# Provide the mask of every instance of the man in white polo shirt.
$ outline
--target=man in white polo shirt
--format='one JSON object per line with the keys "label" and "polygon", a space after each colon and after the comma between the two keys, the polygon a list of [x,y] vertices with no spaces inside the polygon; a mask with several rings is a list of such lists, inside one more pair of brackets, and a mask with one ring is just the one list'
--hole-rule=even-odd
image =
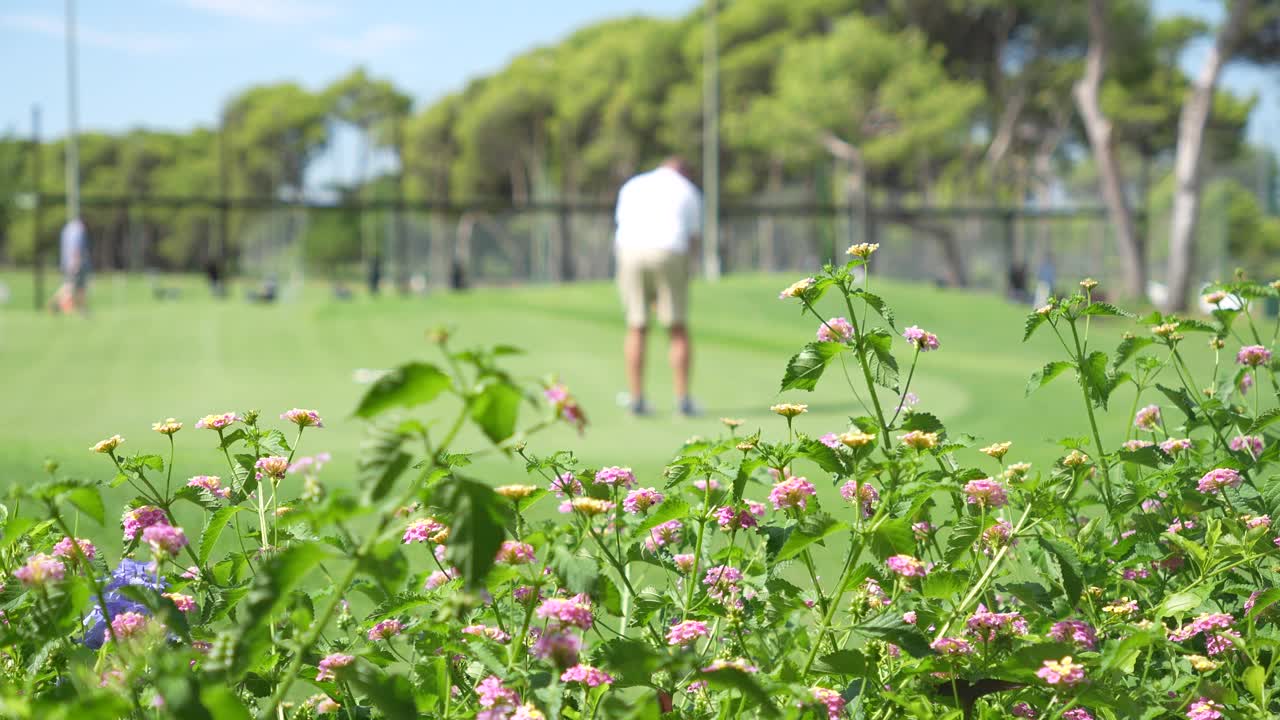
{"label": "man in white polo shirt", "polygon": [[690,245],[700,232],[702,209],[700,192],[690,179],[690,170],[681,158],[670,157],[654,170],[632,177],[620,190],[616,210],[617,281],[626,313],[627,331],[624,347],[629,392],[628,404],[633,414],[644,415],[652,411],[645,400],[643,384],[646,333],[652,305],[660,325],[668,329],[670,337],[669,361],[671,365],[678,412],[685,415],[698,414],[688,389],[691,351],[686,321],[688,293]]}

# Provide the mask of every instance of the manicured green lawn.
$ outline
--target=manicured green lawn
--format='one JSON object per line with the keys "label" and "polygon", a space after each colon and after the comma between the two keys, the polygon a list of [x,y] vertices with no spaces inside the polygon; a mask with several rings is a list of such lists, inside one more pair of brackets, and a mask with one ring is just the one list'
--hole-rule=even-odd
{"label": "manicured green lawn", "polygon": [[[66,474],[107,479],[114,473],[108,462],[88,451],[93,442],[117,432],[128,440],[123,450],[168,452],[164,438],[149,430],[152,422],[172,415],[188,424],[179,435],[175,478],[226,472],[209,433],[193,429],[196,417],[213,412],[259,408],[269,419],[294,406],[318,409],[329,426],[305,437],[301,453],[331,452],[335,461],[323,474],[330,483],[349,482],[363,426],[349,416],[364,388],[353,380],[357,368],[385,369],[412,359],[436,360],[423,332],[439,323],[456,328],[456,344],[505,343],[524,347],[528,354],[511,359],[516,372],[532,378],[555,373],[578,395],[592,422],[583,438],[565,427],[534,437],[530,450],[572,449],[587,465],[630,465],[645,484],[661,485],[660,469],[685,438],[722,432],[718,417],[735,416],[776,435],[785,427],[767,408],[785,398],[812,406],[797,427],[814,434],[847,429],[847,416],[860,414],[838,371],[826,376],[815,393],[777,393],[787,358],[813,337],[816,323],[776,294],[795,277],[742,275],[694,288],[691,324],[695,341],[695,390],[707,416],[695,420],[673,419],[664,342],[651,337],[651,397],[659,411],[654,418],[632,419],[614,405],[621,387],[622,322],[614,289],[605,284],[477,290],[462,294],[333,301],[322,286],[274,306],[253,306],[240,299],[213,301],[195,278],[165,280],[184,289],[178,301],[154,302],[144,280],[101,277],[92,289],[94,310],[90,318],[57,318],[31,312],[28,279],[5,276],[14,296],[0,312],[0,484],[28,484],[40,479],[45,458],[57,460]],[[920,398],[919,409],[936,413],[952,431],[970,432],[983,441],[1014,441],[1009,460],[1047,464],[1062,452],[1053,442],[1062,436],[1089,434],[1078,390],[1068,375],[1028,399],[1023,396],[1028,375],[1061,350],[1047,331],[1023,345],[1022,324],[1027,310],[997,297],[894,283],[876,284],[897,311],[898,329],[916,323],[941,337],[942,350],[924,356],[911,388]],[[523,481],[523,466],[494,456],[470,468],[475,474],[497,484]],[[1120,390],[1107,425],[1111,444],[1122,440],[1132,393]],[[1109,352],[1129,322],[1095,323],[1093,340]],[[463,436],[463,446],[484,447],[481,437]],[[1209,356],[1196,334],[1192,356]],[[898,341],[900,361],[910,361],[906,341]],[[965,462],[991,462],[973,451]],[[424,412],[444,415],[444,405]]]}

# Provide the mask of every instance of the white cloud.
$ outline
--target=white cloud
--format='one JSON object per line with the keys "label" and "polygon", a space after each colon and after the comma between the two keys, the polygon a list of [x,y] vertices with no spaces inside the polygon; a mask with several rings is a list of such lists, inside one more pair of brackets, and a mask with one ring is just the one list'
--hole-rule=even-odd
{"label": "white cloud", "polygon": [[180,0],[189,8],[234,18],[266,23],[297,24],[332,18],[338,14],[337,6],[329,2],[306,0]]}
{"label": "white cloud", "polygon": [[[78,21],[75,32],[79,44],[134,54],[151,54],[178,50],[186,44],[183,38],[169,33],[159,33],[105,30],[88,26]],[[65,36],[65,20],[61,17],[33,14],[0,14],[0,26],[61,39]]]}
{"label": "white cloud", "polygon": [[401,48],[410,44],[417,38],[417,33],[411,28],[396,24],[386,23],[372,26],[357,34],[344,36],[322,36],[315,41],[318,46],[333,53],[359,60],[370,59]]}

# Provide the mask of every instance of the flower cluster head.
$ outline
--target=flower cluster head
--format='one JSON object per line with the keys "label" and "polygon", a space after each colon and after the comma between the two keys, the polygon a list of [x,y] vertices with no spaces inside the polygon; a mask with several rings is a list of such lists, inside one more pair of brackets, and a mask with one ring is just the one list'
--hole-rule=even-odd
{"label": "flower cluster head", "polygon": [[937,446],[939,438],[938,433],[934,432],[926,432],[918,430],[914,430],[904,434],[900,437],[900,441],[905,445],[918,451],[922,451],[927,449],[931,449]]}
{"label": "flower cluster head", "polygon": [[339,653],[333,653],[328,655],[319,662],[316,681],[335,680],[336,676],[333,670],[348,666],[355,660],[355,656]]}
{"label": "flower cluster head", "polygon": [[851,448],[861,447],[875,442],[877,435],[866,433],[860,430],[855,430],[848,432],[836,436],[840,443]]}
{"label": "flower cluster head", "polygon": [[94,452],[102,454],[108,454],[113,452],[118,446],[124,442],[124,438],[117,434],[96,443],[91,448]]}
{"label": "flower cluster head", "polygon": [[921,352],[927,352],[939,349],[939,341],[936,335],[913,325],[905,329],[902,335],[905,339],[911,343]]}
{"label": "flower cluster head", "polygon": [[448,527],[431,517],[410,522],[405,531],[402,540],[404,544],[428,542],[442,544],[448,539],[450,531]]}
{"label": "flower cluster head", "polygon": [[769,499],[776,510],[783,510],[797,508],[801,510],[807,510],[808,498],[816,494],[816,490],[813,484],[804,477],[798,476],[792,476],[775,484],[769,494]]}
{"label": "flower cluster head", "polygon": [[256,479],[261,480],[269,478],[276,481],[283,480],[289,468],[289,458],[282,456],[268,456],[257,459],[254,466],[257,471],[255,474]]}
{"label": "flower cluster head", "polygon": [[758,520],[765,515],[765,505],[748,499],[742,507],[724,506],[718,509],[715,513],[718,525],[726,532],[741,529],[750,529],[758,526]]}
{"label": "flower cluster head", "polygon": [[1011,709],[1011,713],[1014,717],[1021,718],[1033,719],[1037,717],[1036,711],[1026,702],[1018,702]]}
{"label": "flower cluster head", "polygon": [[1137,451],[1147,447],[1151,447],[1156,444],[1151,441],[1140,439],[1133,439],[1127,441],[1122,444],[1123,449],[1130,451]]}
{"label": "flower cluster head", "polygon": [[324,426],[322,419],[315,410],[294,408],[281,414],[280,418],[293,423],[300,428],[312,427],[323,428]]}
{"label": "flower cluster head", "polygon": [[997,637],[1004,635],[1025,635],[1028,630],[1026,620],[1017,612],[996,613],[989,610],[980,602],[974,613],[966,622],[966,633],[992,643]]}
{"label": "flower cluster head", "polygon": [[1204,673],[1211,672],[1220,666],[1219,662],[1213,661],[1204,656],[1192,654],[1186,657],[1194,671]]}
{"label": "flower cluster head", "polygon": [[997,481],[989,477],[970,481],[964,487],[964,491],[967,497],[966,502],[984,507],[997,508],[1007,504],[1007,495],[1005,487]]}
{"label": "flower cluster head", "polygon": [[152,550],[156,555],[175,556],[182,548],[187,546],[188,542],[184,532],[181,528],[171,526],[167,524],[154,524],[142,530],[142,539]]}
{"label": "flower cluster head", "polygon": [[873,514],[875,504],[879,499],[879,493],[873,485],[865,482],[859,484],[857,480],[849,480],[840,489],[840,493],[843,499],[852,504],[860,504],[864,517],[869,517]]}
{"label": "flower cluster head", "polygon": [[[879,584],[875,578],[869,577],[864,580],[860,593],[861,597],[854,602],[865,601],[865,604],[872,609],[877,609],[881,607],[890,605],[892,601],[888,595]],[[908,621],[904,618],[904,623],[913,624]]]}
{"label": "flower cluster head", "polygon": [[231,495],[231,488],[221,486],[221,478],[217,476],[200,475],[191,477],[186,484],[188,486],[206,490],[212,495],[226,499]]}
{"label": "flower cluster head", "polygon": [[790,403],[780,403],[770,407],[771,412],[789,419],[807,412],[808,404]]}
{"label": "flower cluster head", "polygon": [[1247,529],[1252,530],[1269,528],[1271,524],[1271,518],[1267,515],[1254,516],[1252,515],[1244,515],[1241,519],[1245,524]]}
{"label": "flower cluster head", "polygon": [[64,537],[53,547],[52,556],[69,559],[74,559],[76,555],[74,548],[78,546],[81,552],[87,560],[91,560],[95,558],[97,554],[97,550],[94,544],[90,540],[83,538],[78,538]]}
{"label": "flower cluster head", "polygon": [[494,488],[495,493],[509,500],[518,501],[526,498],[530,496],[538,490],[537,486],[516,484],[500,486]]}
{"label": "flower cluster head", "polygon": [[604,514],[611,511],[616,507],[613,502],[590,497],[576,497],[570,503],[571,509],[588,516],[594,516]]}
{"label": "flower cluster head", "polygon": [[973,647],[969,642],[961,638],[949,637],[941,637],[931,643],[930,647],[937,652],[944,655],[967,655],[973,653]]}
{"label": "flower cluster head", "polygon": [[834,317],[819,326],[816,334],[819,341],[824,342],[834,342],[845,343],[852,339],[854,334],[854,329],[849,320],[843,317]]}
{"label": "flower cluster head", "polygon": [[706,623],[701,621],[691,620],[675,623],[668,631],[666,637],[667,643],[672,646],[684,647],[702,637],[708,637],[710,633]]}
{"label": "flower cluster head", "polygon": [[113,632],[117,640],[126,640],[137,636],[144,632],[148,625],[148,617],[140,612],[127,611],[113,617],[110,623]]}
{"label": "flower cluster head", "polygon": [[812,695],[815,701],[825,706],[829,720],[839,720],[844,714],[846,702],[840,693],[831,689],[816,686],[811,688]]}
{"label": "flower cluster head", "polygon": [[590,665],[578,664],[564,671],[561,676],[561,682],[578,682],[592,688],[610,684],[614,682],[614,678],[603,671]]}
{"label": "flower cluster head", "polygon": [[1199,481],[1197,487],[1200,492],[1208,494],[1215,494],[1227,487],[1237,488],[1244,482],[1237,471],[1227,468],[1219,468],[1207,472]]}
{"label": "flower cluster head", "polygon": [[1077,707],[1064,712],[1062,716],[1062,720],[1095,720],[1093,715],[1086,710],[1087,709]]}
{"label": "flower cluster head", "polygon": [[570,393],[564,384],[553,384],[544,389],[544,398],[551,404],[556,418],[563,420],[577,429],[579,434],[583,434],[587,421],[585,414],[575,397]]}
{"label": "flower cluster head", "polygon": [[595,474],[594,481],[597,484],[609,486],[615,486],[623,488],[629,488],[637,482],[635,476],[630,467],[621,467],[614,466],[602,468]]}
{"label": "flower cluster head", "polygon": [[527,703],[517,708],[510,718],[510,720],[546,720],[546,715],[539,710],[532,704]]}
{"label": "flower cluster head", "polygon": [[1103,606],[1102,611],[1106,613],[1120,617],[1126,617],[1137,613],[1139,608],[1137,602],[1126,596]]}
{"label": "flower cluster head", "polygon": [[222,430],[236,422],[242,422],[244,418],[233,412],[228,412],[224,413],[207,415],[197,421],[196,428],[201,429]]}
{"label": "flower cluster head", "polygon": [[1148,405],[1138,410],[1135,416],[1134,424],[1138,429],[1150,431],[1156,429],[1161,420],[1161,411],[1158,405]]}
{"label": "flower cluster head", "polygon": [[188,613],[196,609],[196,604],[195,600],[192,596],[178,593],[162,593],[163,597],[171,600],[180,612]]}
{"label": "flower cluster head", "polygon": [[308,698],[304,703],[304,707],[309,707],[313,708],[316,715],[336,714],[342,706],[327,694],[319,693]]}
{"label": "flower cluster head", "polygon": [[1258,435],[1242,435],[1234,437],[1230,440],[1229,445],[1230,449],[1235,452],[1247,452],[1255,458],[1262,454],[1264,447],[1264,440],[1262,436]]}
{"label": "flower cluster head", "polygon": [[1013,539],[1013,527],[1006,519],[1000,519],[982,533],[982,543],[984,547],[984,553],[990,554],[994,551],[1006,546],[1016,545],[1017,541]]}
{"label": "flower cluster head", "polygon": [[671,520],[662,523],[650,529],[649,535],[643,543],[650,552],[656,552],[659,548],[678,545],[681,541],[683,525],[680,520]]}
{"label": "flower cluster head", "polygon": [[580,637],[566,630],[554,625],[539,634],[531,649],[532,654],[539,659],[546,660],[561,668],[565,668],[578,664],[582,642]]}
{"label": "flower cluster head", "polygon": [[1098,639],[1095,629],[1088,623],[1076,620],[1069,620],[1055,623],[1048,634],[1049,637],[1058,642],[1072,642],[1087,650],[1096,650]]}
{"label": "flower cluster head", "polygon": [[531,563],[537,558],[533,546],[527,543],[512,541],[503,541],[496,556],[496,563],[511,565],[519,565]]}
{"label": "flower cluster head", "polygon": [[805,277],[789,286],[780,292],[779,299],[802,297],[807,290],[814,284],[815,280],[813,277]]}
{"label": "flower cluster head", "polygon": [[499,643],[504,644],[510,641],[510,635],[499,628],[492,627],[481,624],[476,624],[463,627],[460,631],[461,633],[475,637],[488,639]]}
{"label": "flower cluster head", "polygon": [[64,578],[66,569],[63,563],[52,556],[42,553],[38,553],[28,558],[26,564],[16,569],[12,574],[26,587],[42,587],[51,583],[60,581]]}
{"label": "flower cluster head", "polygon": [[1003,458],[1007,454],[1011,447],[1012,443],[1008,441],[996,443],[982,448],[979,451],[998,460]]}
{"label": "flower cluster head", "polygon": [[868,243],[865,242],[852,245],[846,250],[846,254],[852,256],[866,259],[881,246],[877,243]]}
{"label": "flower cluster head", "polygon": [[126,542],[131,541],[143,530],[154,525],[168,524],[167,516],[163,510],[153,506],[145,505],[127,511],[122,515],[123,538]]}
{"label": "flower cluster head", "polygon": [[549,488],[557,497],[576,496],[584,494],[584,488],[581,482],[570,472],[566,472],[552,479],[549,484]]}
{"label": "flower cluster head", "polygon": [[1037,671],[1036,675],[1047,684],[1054,685],[1074,686],[1085,680],[1084,666],[1073,662],[1072,656],[1066,656],[1059,660],[1048,660],[1044,661],[1043,667]]}
{"label": "flower cluster head", "polygon": [[1061,464],[1066,467],[1078,467],[1088,463],[1090,459],[1088,455],[1077,449],[1074,449],[1060,460]]}
{"label": "flower cluster head", "polygon": [[174,418],[168,418],[162,421],[153,423],[152,426],[153,431],[166,435],[173,435],[182,429],[183,424]]}
{"label": "flower cluster head", "polygon": [[1169,633],[1169,639],[1178,642],[1182,642],[1204,633],[1208,633],[1215,630],[1229,630],[1234,622],[1234,618],[1231,614],[1219,613],[1203,613],[1184,626]]}
{"label": "flower cluster head", "polygon": [[588,596],[579,594],[570,598],[548,598],[542,601],[534,613],[540,618],[556,622],[564,626],[576,626],[583,630],[587,630],[591,628],[594,621],[592,608]]}
{"label": "flower cluster head", "polygon": [[1181,336],[1176,332],[1179,326],[1177,321],[1157,325],[1152,328],[1152,333],[1159,337],[1170,339],[1180,339]]}
{"label": "flower cluster head", "polygon": [[505,687],[502,680],[495,675],[490,675],[478,682],[475,688],[479,703],[483,708],[492,708],[503,707],[512,710],[521,700],[515,691]]}
{"label": "flower cluster head", "polygon": [[1159,443],[1159,448],[1167,454],[1171,455],[1182,452],[1191,448],[1193,442],[1188,438],[1169,438]]}
{"label": "flower cluster head", "polygon": [[909,555],[899,554],[890,557],[886,559],[885,564],[891,571],[902,577],[923,577],[928,574],[928,568],[924,562]]}
{"label": "flower cluster head", "polygon": [[1221,720],[1224,716],[1222,712],[1224,705],[1206,697],[1201,697],[1190,705],[1185,716],[1190,720]]}
{"label": "flower cluster head", "polygon": [[639,488],[629,492],[622,504],[625,512],[633,514],[643,513],[653,506],[661,503],[664,499],[664,495],[653,488]]}
{"label": "flower cluster head", "polygon": [[1238,364],[1251,367],[1256,367],[1268,364],[1271,360],[1271,351],[1260,345],[1253,345],[1243,347],[1238,351],[1236,359]]}
{"label": "flower cluster head", "polygon": [[708,588],[707,592],[710,597],[724,602],[740,594],[741,589],[738,584],[743,578],[742,572],[734,567],[726,565],[719,565],[707,569],[703,579],[703,584]]}

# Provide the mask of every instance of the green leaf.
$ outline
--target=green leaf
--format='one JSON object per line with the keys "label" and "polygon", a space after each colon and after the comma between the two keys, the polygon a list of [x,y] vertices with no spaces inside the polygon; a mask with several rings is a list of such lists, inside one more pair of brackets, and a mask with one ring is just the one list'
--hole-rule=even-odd
{"label": "green leaf", "polygon": [[1248,613],[1248,618],[1253,618],[1266,610],[1280,600],[1280,588],[1273,588],[1262,592],[1255,600],[1253,605]]}
{"label": "green leaf", "polygon": [[890,326],[896,330],[895,320],[893,311],[887,304],[882,297],[858,287],[850,294],[855,297],[859,297],[877,312]]}
{"label": "green leaf", "polygon": [[750,701],[753,709],[763,716],[768,717],[776,717],[779,713],[769,693],[765,691],[754,676],[733,667],[727,667],[722,669],[703,673],[702,677],[713,687],[738,690],[743,696]]}
{"label": "green leaf", "polygon": [[873,553],[878,559],[883,559],[895,554],[912,554],[915,549],[915,540],[910,521],[904,517],[882,522],[872,535],[871,544]]}
{"label": "green leaf", "polygon": [[840,353],[848,348],[841,343],[831,342],[811,342],[789,360],[781,383],[780,392],[793,389],[810,391],[814,390],[827,365]]}
{"label": "green leaf", "polygon": [[1073,367],[1072,363],[1065,361],[1054,361],[1046,364],[1042,369],[1038,370],[1032,374],[1026,386],[1025,395],[1028,396],[1041,387],[1046,385],[1055,378],[1067,370]]}
{"label": "green leaf", "polygon": [[1258,415],[1251,424],[1246,432],[1248,434],[1255,434],[1264,428],[1280,420],[1280,407],[1276,407],[1265,411]]}
{"label": "green leaf", "polygon": [[228,506],[219,509],[210,517],[205,526],[201,536],[198,558],[200,564],[205,566],[223,531],[235,514],[246,508],[242,506]]}
{"label": "green leaf", "polygon": [[690,512],[688,503],[681,498],[667,495],[661,504],[656,507],[636,529],[641,536],[647,535],[648,531],[660,524],[675,519],[681,519],[687,516]]}
{"label": "green leaf", "polygon": [[810,545],[837,533],[849,530],[848,525],[837,521],[826,513],[815,513],[805,517],[803,523],[792,532],[780,550],[775,560],[779,562],[794,557]]}
{"label": "green leaf", "polygon": [[1026,318],[1024,325],[1024,335],[1023,342],[1029,340],[1039,327],[1047,321],[1047,315],[1032,311]]}
{"label": "green leaf", "polygon": [[892,344],[895,336],[886,331],[879,329],[863,333],[862,338],[866,348],[870,350],[871,354],[866,356],[867,362],[876,383],[898,393],[898,375],[899,369],[897,361],[892,352]]}
{"label": "green leaf", "polygon": [[357,457],[357,478],[359,486],[365,489],[368,500],[371,504],[379,502],[389,493],[395,482],[408,467],[412,459],[408,453],[401,449],[407,437],[396,430],[394,424],[389,426],[383,423],[375,423],[370,426],[366,437],[361,443]]}
{"label": "green leaf", "polygon": [[1200,320],[1190,319],[1184,319],[1180,318],[1178,321],[1178,330],[1182,331],[1201,332],[1217,334],[1218,330],[1213,326]]}
{"label": "green leaf", "polygon": [[819,672],[836,675],[851,675],[855,676],[862,675],[866,669],[866,658],[860,651],[852,649],[842,649],[820,657],[814,668]]}
{"label": "green leaf", "polygon": [[1134,632],[1126,637],[1119,643],[1111,643],[1103,655],[1102,662],[1103,673],[1116,672],[1126,675],[1133,674],[1135,664],[1142,650],[1163,639],[1163,633],[1143,632]]}
{"label": "green leaf", "polygon": [[899,612],[889,611],[857,625],[852,628],[854,632],[865,637],[887,641],[899,646],[902,650],[915,657],[923,657],[934,654],[928,643],[915,627],[904,623]]}
{"label": "green leaf", "polygon": [[1132,313],[1121,309],[1112,304],[1103,302],[1093,302],[1081,311],[1081,315],[1100,316],[1110,316],[1132,318],[1136,316]]}
{"label": "green leaf", "polygon": [[966,552],[970,551],[985,529],[977,518],[966,516],[956,522],[948,539],[944,559],[949,563],[954,563],[962,557]]}
{"label": "green leaf", "polygon": [[600,576],[600,563],[597,558],[584,554],[576,554],[568,548],[562,545],[557,545],[552,552],[549,566],[563,580],[566,587],[573,593],[591,593],[595,591]]}
{"label": "green leaf", "polygon": [[345,673],[344,678],[364,693],[385,718],[415,718],[420,716],[414,697],[413,689],[408,679],[402,674],[391,675],[366,663],[357,663],[352,672]]}
{"label": "green leaf", "polygon": [[372,418],[393,408],[409,408],[431,402],[442,392],[450,387],[450,377],[431,364],[413,362],[401,366],[383,375],[367,390],[354,414],[363,418]]}
{"label": "green leaf", "polygon": [[651,681],[651,676],[659,669],[662,659],[643,641],[625,638],[615,638],[598,647],[597,651],[604,667],[615,677],[614,686],[619,688],[640,685],[648,685]]}
{"label": "green leaf", "polygon": [[1059,572],[1063,588],[1066,593],[1065,601],[1067,608],[1074,608],[1084,588],[1084,570],[1078,555],[1071,547],[1060,541],[1048,537],[1040,536],[1039,541],[1040,546],[1054,562]]}
{"label": "green leaf", "polygon": [[1115,352],[1115,357],[1112,362],[1112,367],[1113,371],[1117,369],[1140,350],[1155,343],[1152,337],[1128,335],[1121,340]]}
{"label": "green leaf", "polygon": [[1116,384],[1114,377],[1107,372],[1108,360],[1107,355],[1100,351],[1095,351],[1089,355],[1079,369],[1083,381],[1087,381],[1090,394],[1095,406],[1107,409],[1108,400]]}
{"label": "green leaf", "polygon": [[261,630],[275,613],[288,599],[289,594],[307,575],[310,571],[329,556],[322,546],[313,542],[298,542],[271,556],[260,565],[249,593],[237,613],[240,620],[236,643],[240,659],[245,657],[238,650],[245,650],[254,643],[256,631]]}
{"label": "green leaf", "polygon": [[1182,591],[1167,595],[1155,613],[1156,617],[1164,617],[1182,615],[1190,612],[1202,605],[1205,599],[1201,594],[1189,591]]}
{"label": "green leaf", "polygon": [[921,594],[924,598],[942,600],[954,599],[956,595],[967,588],[969,580],[966,574],[959,572],[943,570],[936,570],[927,575],[921,585]]}
{"label": "green leaf", "polygon": [[907,431],[915,431],[941,433],[945,430],[944,424],[932,413],[910,411],[906,415],[900,429]]}
{"label": "green leaf", "polygon": [[1166,532],[1161,535],[1162,538],[1175,544],[1184,551],[1193,556],[1202,568],[1207,559],[1207,550],[1200,544],[1192,540],[1177,533]]}
{"label": "green leaf", "polygon": [[250,714],[243,704],[231,689],[224,685],[210,684],[200,689],[200,700],[215,720],[250,720]]}
{"label": "green leaf", "polygon": [[1256,665],[1252,665],[1244,671],[1242,676],[1243,686],[1259,701],[1263,701],[1265,693],[1264,689],[1266,677],[1266,671],[1260,666]]}
{"label": "green leaf", "polygon": [[519,406],[523,398],[519,390],[513,386],[496,378],[490,378],[488,383],[474,400],[470,412],[472,420],[493,443],[497,444],[511,437],[515,430]]}
{"label": "green leaf", "polygon": [[845,473],[845,465],[835,450],[829,447],[818,440],[811,439],[802,444],[800,455],[811,460],[827,473],[840,474]]}
{"label": "green leaf", "polygon": [[501,498],[487,485],[460,477],[454,476],[441,481],[432,492],[432,504],[448,512],[451,518],[451,532],[447,550],[447,558],[460,572],[468,589],[478,590],[484,587],[486,577],[493,564],[505,534],[506,507]]}
{"label": "green leaf", "polygon": [[1155,445],[1151,445],[1134,450],[1130,450],[1122,448],[1117,452],[1122,461],[1129,462],[1153,468],[1159,468],[1162,463],[1166,462],[1171,458]]}
{"label": "green leaf", "polygon": [[80,487],[69,491],[66,495],[67,500],[84,514],[96,521],[97,525],[105,525],[105,509],[101,494],[97,487]]}
{"label": "green leaf", "polygon": [[1157,383],[1156,388],[1172,401],[1186,416],[1188,420],[1195,420],[1196,416],[1195,403],[1185,390],[1181,388],[1174,389]]}

